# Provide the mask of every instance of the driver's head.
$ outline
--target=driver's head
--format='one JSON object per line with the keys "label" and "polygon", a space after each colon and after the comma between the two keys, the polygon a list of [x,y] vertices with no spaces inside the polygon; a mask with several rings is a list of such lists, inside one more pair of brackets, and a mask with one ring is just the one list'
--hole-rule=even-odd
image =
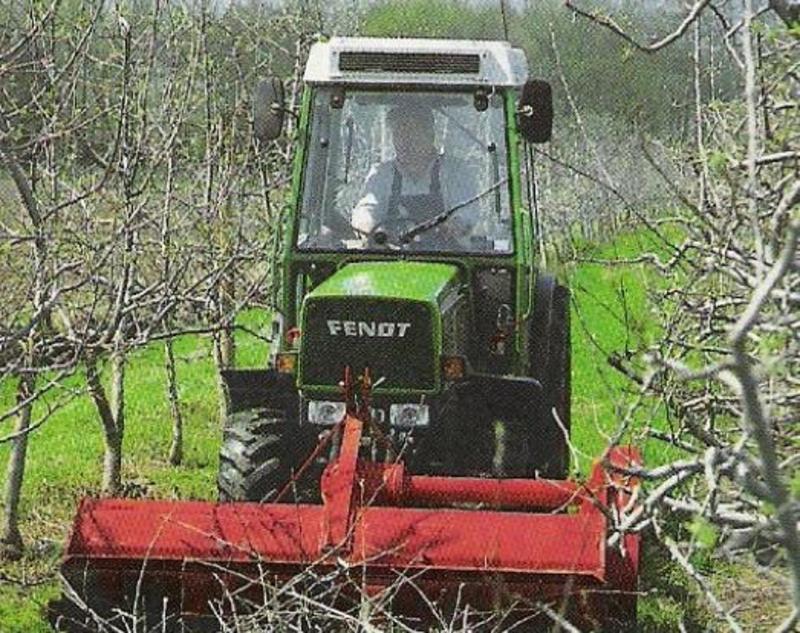
{"label": "driver's head", "polygon": [[395,106],[387,114],[387,123],[391,131],[396,155],[396,159],[400,166],[411,171],[421,171],[428,166],[436,154],[434,117],[430,108],[416,103],[408,103]]}

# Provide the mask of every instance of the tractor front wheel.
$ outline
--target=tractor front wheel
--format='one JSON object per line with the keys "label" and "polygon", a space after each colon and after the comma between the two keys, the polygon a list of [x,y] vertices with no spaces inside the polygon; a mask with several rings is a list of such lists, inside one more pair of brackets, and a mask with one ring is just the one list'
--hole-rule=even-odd
{"label": "tractor front wheel", "polygon": [[226,421],[220,455],[218,478],[218,494],[220,502],[245,501],[264,501],[276,495],[289,479],[291,465],[287,459],[289,452],[285,450],[286,418],[282,411],[269,408],[254,408],[230,413]]}

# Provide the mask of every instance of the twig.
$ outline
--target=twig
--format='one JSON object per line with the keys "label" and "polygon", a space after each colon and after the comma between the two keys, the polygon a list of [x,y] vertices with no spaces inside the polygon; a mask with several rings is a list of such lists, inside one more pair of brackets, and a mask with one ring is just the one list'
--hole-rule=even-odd
{"label": "twig", "polygon": [[710,0],[700,0],[691,7],[686,17],[673,32],[651,44],[642,44],[632,37],[610,17],[603,15],[598,12],[591,12],[581,9],[574,4],[572,0],[565,0],[565,6],[576,14],[598,24],[611,31],[639,50],[648,53],[653,53],[680,39],[691,25],[699,16],[705,7],[709,4]]}

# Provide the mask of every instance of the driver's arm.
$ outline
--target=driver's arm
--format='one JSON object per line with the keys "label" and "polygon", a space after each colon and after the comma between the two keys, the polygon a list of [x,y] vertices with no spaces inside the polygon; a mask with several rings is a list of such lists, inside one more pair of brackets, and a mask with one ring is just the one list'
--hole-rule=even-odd
{"label": "driver's arm", "polygon": [[391,188],[391,170],[386,168],[386,163],[372,168],[366,178],[361,197],[354,207],[351,216],[351,225],[358,231],[364,234],[370,234],[375,227],[385,219],[386,209]]}

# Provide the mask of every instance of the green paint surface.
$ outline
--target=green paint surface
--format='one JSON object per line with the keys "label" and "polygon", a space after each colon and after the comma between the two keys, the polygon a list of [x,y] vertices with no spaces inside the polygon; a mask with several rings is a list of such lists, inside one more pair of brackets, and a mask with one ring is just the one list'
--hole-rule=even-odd
{"label": "green paint surface", "polygon": [[382,262],[363,262],[348,264],[308,294],[307,299],[327,297],[364,296],[380,298],[391,298],[432,303],[437,303],[445,291],[457,281],[458,269],[455,265],[414,261],[384,261]]}
{"label": "green paint surface", "polygon": [[[392,306],[393,313],[404,314],[413,322],[406,311],[413,310],[411,304],[418,304],[429,315],[426,319],[429,330],[422,339],[409,339],[401,352],[390,339],[370,338],[368,347],[361,353],[350,350],[351,362],[355,362],[353,354],[365,359],[369,358],[379,366],[389,357],[399,358],[404,354],[416,354],[415,360],[432,369],[431,381],[423,385],[410,383],[407,375],[401,379],[399,387],[390,380],[375,389],[375,394],[397,394],[438,393],[441,387],[438,357],[441,352],[441,325],[440,308],[445,297],[458,287],[459,269],[456,265],[415,261],[373,261],[347,264],[305,296],[301,329],[309,332],[314,330],[309,320],[313,318],[319,324],[318,317],[310,317],[313,312],[332,315],[337,319],[342,319],[341,312],[344,306],[363,317],[367,314],[387,320],[385,313],[387,305]],[[298,384],[306,392],[339,393],[338,381],[314,379],[309,376],[309,366],[339,362],[342,354],[323,352],[326,336],[315,344],[306,343],[300,355],[298,370]],[[413,352],[414,342],[429,344]],[[358,346],[362,342],[355,339],[351,345]],[[381,351],[375,356],[374,346]],[[384,368],[391,374],[391,368]]]}

